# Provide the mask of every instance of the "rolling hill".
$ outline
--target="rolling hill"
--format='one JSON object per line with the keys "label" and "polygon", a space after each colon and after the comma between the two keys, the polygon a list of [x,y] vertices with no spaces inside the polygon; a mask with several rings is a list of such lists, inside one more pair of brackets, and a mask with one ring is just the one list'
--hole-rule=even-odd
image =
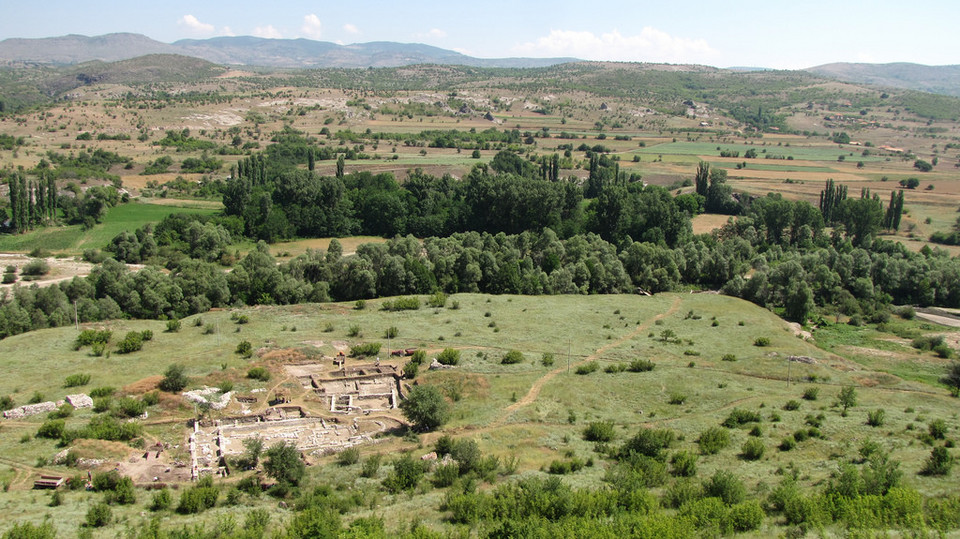
{"label": "rolling hill", "polygon": [[909,89],[944,95],[960,96],[960,65],[932,66],[910,63],[869,64],[865,63],[833,63],[809,68],[806,71],[848,82],[881,86],[885,87]]}
{"label": "rolling hill", "polygon": [[168,44],[153,40],[140,34],[116,33],[93,37],[74,35],[36,39],[13,38],[0,41],[0,63],[74,64],[97,60],[110,62],[151,54],[176,54],[198,58],[220,64],[291,68],[317,68],[332,67],[347,68],[392,67],[420,64],[462,65],[476,67],[540,67],[575,61],[573,58],[518,58],[484,59],[471,57],[460,53],[427,45],[389,42],[375,42],[346,45],[303,39],[267,39],[248,36],[218,37],[203,40],[187,39]]}

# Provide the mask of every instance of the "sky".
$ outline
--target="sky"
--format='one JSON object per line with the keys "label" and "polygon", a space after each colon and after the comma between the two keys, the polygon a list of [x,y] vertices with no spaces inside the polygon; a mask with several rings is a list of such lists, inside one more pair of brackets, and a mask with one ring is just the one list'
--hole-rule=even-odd
{"label": "sky", "polygon": [[42,0],[10,2],[0,19],[0,38],[36,38],[75,34],[93,36],[116,32],[138,33],[169,44],[179,39],[250,35],[268,38],[302,38],[346,44],[379,41],[427,44],[482,58],[522,57],[572,57],[595,60],[709,65],[719,67],[757,67],[797,69],[835,62],[911,62],[929,65],[960,65],[960,41],[957,37],[955,3],[947,0],[915,0],[911,2],[843,0],[745,1],[688,0],[680,2],[554,0],[549,2],[522,0],[488,0],[469,2],[425,0],[383,1],[363,0],[317,1],[295,0],[165,0],[146,2],[135,0]]}

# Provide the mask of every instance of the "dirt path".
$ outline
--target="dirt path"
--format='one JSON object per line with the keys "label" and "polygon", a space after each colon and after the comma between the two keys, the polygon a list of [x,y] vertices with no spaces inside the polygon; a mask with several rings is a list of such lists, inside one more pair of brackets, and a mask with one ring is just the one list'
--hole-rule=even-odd
{"label": "dirt path", "polygon": [[[682,302],[681,297],[677,296],[668,310],[649,319],[630,332],[611,342],[597,349],[583,360],[577,362],[574,366],[589,362],[603,356],[606,351],[619,346],[647,330],[656,321],[676,313],[679,309]],[[491,427],[502,426],[509,416],[516,411],[533,403],[538,397],[544,385],[558,375],[568,370],[569,366],[562,366],[551,371],[535,381],[528,392],[520,399],[503,410],[500,416],[491,423]]]}

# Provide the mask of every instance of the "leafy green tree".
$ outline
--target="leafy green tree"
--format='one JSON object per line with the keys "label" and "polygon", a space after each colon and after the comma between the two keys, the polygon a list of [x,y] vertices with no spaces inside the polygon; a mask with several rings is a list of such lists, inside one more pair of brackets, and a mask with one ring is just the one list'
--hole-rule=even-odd
{"label": "leafy green tree", "polygon": [[300,453],[295,446],[280,442],[270,447],[266,452],[266,458],[263,463],[264,471],[271,477],[281,483],[295,486],[299,484],[306,472],[306,467],[300,457]]}
{"label": "leafy green tree", "polygon": [[403,414],[413,425],[417,431],[429,431],[440,427],[447,421],[450,415],[450,407],[437,387],[430,385],[418,385],[413,388],[399,406]]}
{"label": "leafy green tree", "polygon": [[841,415],[846,416],[848,409],[857,405],[857,396],[855,388],[852,386],[846,386],[841,389],[838,398],[838,403],[843,409]]}

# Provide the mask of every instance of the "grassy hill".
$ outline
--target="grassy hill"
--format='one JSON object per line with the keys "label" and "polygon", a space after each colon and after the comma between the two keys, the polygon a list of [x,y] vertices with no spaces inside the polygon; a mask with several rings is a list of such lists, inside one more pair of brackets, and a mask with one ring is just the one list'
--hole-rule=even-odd
{"label": "grassy hill", "polygon": [[[338,346],[385,341],[382,336],[389,326],[398,330],[390,348],[422,348],[432,357],[443,348],[459,349],[462,359],[455,369],[421,372],[415,383],[438,387],[453,407],[452,420],[438,432],[420,436],[388,437],[361,449],[361,463],[376,453],[388,456],[375,479],[359,477],[360,464],[341,466],[328,456],[309,469],[308,484],[355,492],[366,501],[342,518],[383,517],[391,535],[407,528],[412,517],[433,530],[467,529],[449,524],[442,500],[455,487],[433,488],[425,482],[410,494],[386,494],[379,482],[390,472],[390,456],[411,450],[416,458],[430,451],[439,434],[476,441],[481,452],[509,464],[501,481],[539,477],[555,462],[579,459],[592,464],[562,478],[575,487],[601,488],[613,464],[600,453],[601,447],[583,439],[583,428],[594,422],[612,422],[615,446],[645,427],[670,429],[680,438],[670,450],[700,453],[696,442],[701,433],[724,422],[735,408],[759,413],[761,421],[729,430],[730,444],[717,454],[699,456],[697,478],[707,478],[719,470],[732,470],[745,483],[749,497],[765,497],[784,470],[793,470],[803,491],[818,489],[869,440],[878,441],[903,470],[903,484],[931,496],[957,492],[956,477],[930,478],[917,475],[931,448],[922,441],[928,423],[943,419],[952,438],[956,431],[955,400],[942,388],[893,375],[894,365],[868,364],[837,355],[866,342],[867,336],[827,326],[813,336],[831,344],[831,353],[795,336],[793,330],[773,314],[744,301],[711,294],[667,294],[654,296],[524,297],[461,294],[449,297],[446,307],[397,312],[379,311],[382,300],[368,301],[362,310],[338,303],[218,311],[184,320],[180,332],[166,334],[163,321],[116,321],[95,325],[112,331],[115,340],[129,331],[153,330],[154,338],[139,352],[92,358],[88,348],[73,350],[74,328],[49,329],[0,340],[2,366],[9,375],[0,380],[0,391],[21,404],[37,391],[47,400],[107,384],[137,398],[152,390],[169,363],[182,363],[191,379],[188,389],[231,382],[237,391],[285,387],[293,400],[319,415],[325,413],[282,368],[287,362],[334,355]],[[76,471],[49,463],[59,449],[53,441],[33,438],[44,417],[4,422],[0,448],[9,467],[0,477],[12,489],[0,497],[12,520],[40,522],[48,516],[63,535],[73,534],[88,508],[100,499],[96,493],[67,492],[61,507],[47,507],[47,498],[24,490],[37,468],[72,476]],[[183,445],[194,409],[174,396],[163,396],[144,422],[146,439]],[[289,522],[293,516],[263,495],[192,517],[165,513],[164,527],[234,518],[253,508],[266,508],[274,526]],[[142,491],[135,505],[113,505],[114,515],[126,524],[111,524],[106,532],[149,521],[151,515],[139,516],[150,496]],[[84,456],[123,460],[123,444],[80,444]],[[884,349],[905,361],[937,363],[929,353],[917,355],[906,345],[885,345]],[[806,439],[789,451],[778,449],[783,440],[811,425],[818,424],[819,438]],[[766,450],[758,461],[737,458],[742,445],[755,438]],[[854,387],[858,403],[844,415],[835,402],[844,387]],[[64,389],[61,378],[77,372],[91,375],[88,386]],[[251,366],[265,366],[273,376],[267,384],[244,377]],[[656,367],[647,373],[616,368],[638,359],[651,360]],[[239,340],[249,340],[257,354],[248,361],[233,352]],[[87,409],[67,418],[67,427],[81,426],[96,415]],[[762,536],[784,531],[772,516],[759,529]],[[503,365],[500,360],[511,349],[524,356],[520,364]],[[885,410],[882,427],[868,426],[868,413]],[[890,328],[921,328],[917,322],[897,321]],[[577,374],[578,368],[596,362],[599,368],[590,374]],[[650,492],[664,495],[675,480],[671,479]],[[211,417],[239,413],[236,405]],[[760,336],[769,339],[769,346],[754,346]],[[234,319],[242,314],[250,321],[239,326]]]}

